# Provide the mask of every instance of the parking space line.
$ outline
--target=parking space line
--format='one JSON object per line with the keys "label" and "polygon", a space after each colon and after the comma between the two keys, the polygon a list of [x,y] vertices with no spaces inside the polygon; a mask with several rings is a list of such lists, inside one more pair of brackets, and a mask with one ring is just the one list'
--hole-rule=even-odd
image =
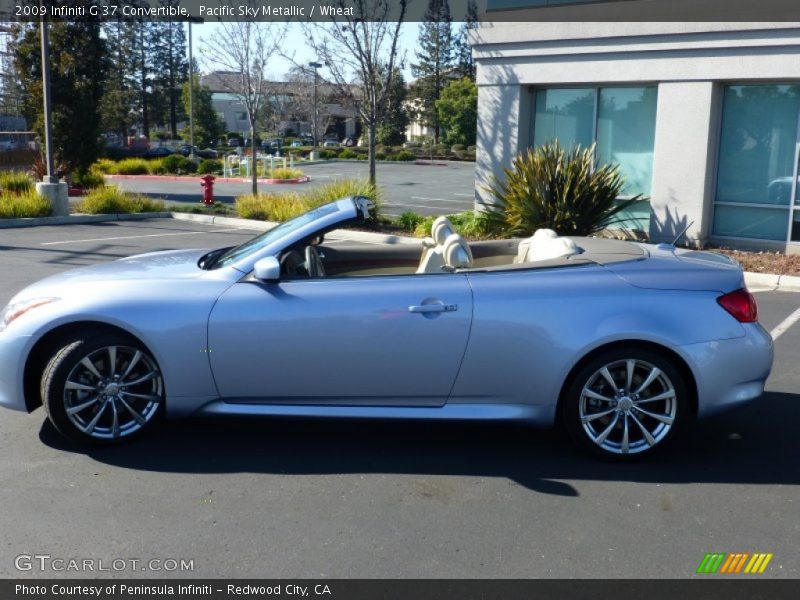
{"label": "parking space line", "polygon": [[[401,205],[388,205],[392,208],[404,209],[408,207],[419,208],[424,208],[434,210],[443,210],[444,207],[440,206],[421,205],[417,204],[411,204],[405,203]],[[463,207],[463,210],[468,210],[468,207]]]}
{"label": "parking space line", "polygon": [[417,200],[435,201],[439,202],[456,203],[465,203],[465,200],[451,199],[438,198],[428,197],[423,197],[413,196],[410,198]]}
{"label": "parking space line", "polygon": [[793,325],[800,320],[800,308],[798,308],[770,332],[773,340],[776,340],[784,333]]}
{"label": "parking space line", "polygon": [[240,228],[229,228],[210,231],[198,231],[180,232],[156,234],[147,234],[127,236],[121,236],[98,238],[75,240],[67,240],[41,243],[40,245],[45,246],[61,245],[65,244],[120,240],[160,237],[192,235],[238,231],[247,232]]}

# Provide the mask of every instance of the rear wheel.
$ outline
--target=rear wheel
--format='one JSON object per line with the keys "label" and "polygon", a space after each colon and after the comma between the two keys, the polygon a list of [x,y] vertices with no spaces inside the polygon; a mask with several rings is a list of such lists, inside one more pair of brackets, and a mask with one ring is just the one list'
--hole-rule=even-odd
{"label": "rear wheel", "polygon": [[63,346],[51,357],[41,380],[41,395],[49,418],[58,431],[68,438],[80,442],[112,443],[138,435],[152,426],[163,410],[163,378],[155,360],[149,352],[137,342],[123,335],[108,333],[95,336],[81,336],[65,341]]}
{"label": "rear wheel", "polygon": [[672,440],[688,418],[687,388],[683,377],[672,361],[653,351],[641,348],[619,348],[604,352],[588,362],[576,373],[563,399],[562,418],[568,433],[581,447],[595,454],[612,459],[623,460],[651,454],[659,450]]}

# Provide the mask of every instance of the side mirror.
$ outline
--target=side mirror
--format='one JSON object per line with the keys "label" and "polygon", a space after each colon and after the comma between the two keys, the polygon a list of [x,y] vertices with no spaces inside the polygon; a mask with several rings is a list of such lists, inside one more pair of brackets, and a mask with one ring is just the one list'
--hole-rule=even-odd
{"label": "side mirror", "polygon": [[277,258],[273,256],[268,256],[257,261],[254,266],[254,277],[261,282],[270,283],[274,283],[280,281],[280,264]]}

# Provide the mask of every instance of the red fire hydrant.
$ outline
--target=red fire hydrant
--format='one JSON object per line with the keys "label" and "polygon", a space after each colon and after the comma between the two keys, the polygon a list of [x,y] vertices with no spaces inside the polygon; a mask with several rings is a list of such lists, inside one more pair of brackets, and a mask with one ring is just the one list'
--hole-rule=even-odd
{"label": "red fire hydrant", "polygon": [[215,178],[214,176],[209,174],[202,177],[200,185],[204,188],[202,202],[206,205],[214,205],[213,189]]}

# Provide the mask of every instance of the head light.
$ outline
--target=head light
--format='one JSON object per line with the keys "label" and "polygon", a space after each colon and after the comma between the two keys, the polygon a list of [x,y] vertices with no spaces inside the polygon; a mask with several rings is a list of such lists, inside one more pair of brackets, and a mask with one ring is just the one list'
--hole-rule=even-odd
{"label": "head light", "polygon": [[10,303],[5,307],[0,315],[0,332],[6,329],[9,324],[29,311],[41,306],[46,305],[59,299],[55,297],[45,297],[43,298],[32,298]]}

